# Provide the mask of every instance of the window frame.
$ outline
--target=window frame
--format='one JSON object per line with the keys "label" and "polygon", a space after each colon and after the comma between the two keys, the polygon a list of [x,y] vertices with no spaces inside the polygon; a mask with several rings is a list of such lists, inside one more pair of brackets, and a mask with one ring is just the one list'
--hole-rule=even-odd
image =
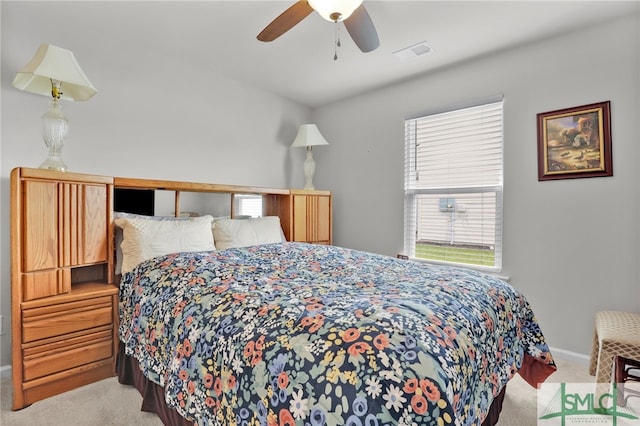
{"label": "window frame", "polygon": [[[404,217],[403,232],[404,254],[414,260],[432,263],[456,266],[496,273],[500,273],[502,269],[503,239],[504,222],[503,218],[504,172],[504,99],[500,97],[475,103],[409,118],[405,120],[405,150],[404,171],[405,175],[404,186]],[[500,103],[500,166],[498,184],[423,188],[413,188],[411,184],[417,173],[416,136],[410,135],[411,129],[409,122],[416,122],[420,119],[451,112],[456,112],[478,107],[487,107]],[[439,195],[444,198],[457,194],[478,194],[480,193],[495,193],[495,217],[494,266],[489,266],[417,257],[415,253],[418,230],[418,199],[420,195]],[[413,143],[409,143],[412,139]]]}

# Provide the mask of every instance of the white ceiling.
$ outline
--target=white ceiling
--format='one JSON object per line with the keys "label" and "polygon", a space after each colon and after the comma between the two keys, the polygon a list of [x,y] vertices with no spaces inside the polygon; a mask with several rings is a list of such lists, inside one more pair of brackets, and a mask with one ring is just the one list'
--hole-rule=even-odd
{"label": "white ceiling", "polygon": [[[21,13],[28,14],[30,23],[36,28],[65,33],[79,44],[84,42],[80,34],[91,33],[87,40],[92,49],[104,47],[106,54],[121,45],[144,52],[152,48],[176,60],[182,60],[277,93],[305,105],[315,107],[440,68],[627,14],[640,11],[639,1],[436,1],[364,0],[365,5],[378,31],[381,45],[377,50],[366,54],[359,51],[342,26],[342,46],[338,50],[338,60],[334,61],[334,24],[324,20],[315,12],[275,41],[267,43],[257,41],[256,36],[267,24],[296,1],[235,1],[122,1],[46,2],[20,6]],[[409,60],[398,60],[392,52],[425,40],[433,49],[431,53]],[[589,46],[575,46],[587,50]]]}

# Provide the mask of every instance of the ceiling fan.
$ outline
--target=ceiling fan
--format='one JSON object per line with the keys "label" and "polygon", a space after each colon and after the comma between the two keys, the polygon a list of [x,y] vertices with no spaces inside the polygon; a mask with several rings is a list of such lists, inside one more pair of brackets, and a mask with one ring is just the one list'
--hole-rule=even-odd
{"label": "ceiling fan", "polygon": [[[326,20],[336,23],[343,22],[348,32],[355,43],[362,52],[370,52],[379,47],[379,39],[374,25],[368,13],[363,4],[363,0],[298,0],[264,28],[257,37],[258,40],[265,42],[273,41],[295,26],[315,10]],[[336,37],[336,45],[339,46],[339,39]]]}

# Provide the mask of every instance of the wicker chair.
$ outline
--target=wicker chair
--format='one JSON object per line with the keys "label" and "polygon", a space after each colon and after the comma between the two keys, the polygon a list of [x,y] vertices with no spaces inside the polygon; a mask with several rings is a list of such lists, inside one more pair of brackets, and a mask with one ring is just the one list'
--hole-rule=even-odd
{"label": "wicker chair", "polygon": [[596,313],[594,336],[590,362],[589,373],[596,376],[596,383],[611,383],[613,378],[612,373],[615,356],[633,360],[640,360],[640,314],[616,311],[601,311]]}

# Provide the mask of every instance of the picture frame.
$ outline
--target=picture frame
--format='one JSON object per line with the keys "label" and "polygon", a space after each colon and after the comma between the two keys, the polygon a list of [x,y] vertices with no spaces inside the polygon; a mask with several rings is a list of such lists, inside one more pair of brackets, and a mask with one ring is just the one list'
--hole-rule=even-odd
{"label": "picture frame", "polygon": [[613,175],[611,131],[610,124],[610,101],[596,103],[537,114],[538,160],[538,181],[549,180],[611,176]]}

